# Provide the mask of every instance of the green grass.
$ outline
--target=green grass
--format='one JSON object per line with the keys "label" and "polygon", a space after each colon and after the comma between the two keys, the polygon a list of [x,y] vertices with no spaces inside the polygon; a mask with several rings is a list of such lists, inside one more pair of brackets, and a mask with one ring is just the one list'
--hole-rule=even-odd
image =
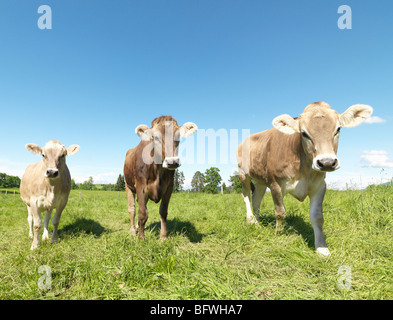
{"label": "green grass", "polygon": [[[313,232],[308,216],[308,199],[303,204],[288,196],[285,200],[287,215],[283,230],[275,236],[275,221],[271,196],[267,193],[262,203],[260,226],[245,224],[245,207],[240,194],[214,195],[185,193],[173,194],[169,208],[168,222],[169,238],[166,242],[159,239],[160,226],[158,210],[159,205],[148,202],[149,215],[144,240],[140,241],[129,234],[129,219],[125,192],[111,192],[85,191],[72,191],[68,204],[61,218],[59,230],[60,243],[40,242],[39,250],[30,251],[31,240],[28,236],[27,210],[18,195],[0,193],[0,299],[268,299],[393,299],[393,198],[393,187],[376,187],[366,191],[328,191],[324,201],[325,235],[332,254],[329,258],[318,257],[314,250]],[[38,268],[43,265],[50,266],[52,274],[52,289],[40,289]],[[344,265],[351,268],[351,289],[338,288],[339,268]]]}

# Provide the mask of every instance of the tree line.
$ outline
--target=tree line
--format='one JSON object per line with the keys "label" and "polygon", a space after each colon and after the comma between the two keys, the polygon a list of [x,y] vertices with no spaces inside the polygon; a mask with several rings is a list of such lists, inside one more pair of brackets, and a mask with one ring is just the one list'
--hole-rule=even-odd
{"label": "tree line", "polygon": [[[221,184],[222,180],[219,169],[215,167],[211,167],[204,172],[196,171],[191,182],[191,192],[199,192],[215,194],[221,192],[221,186],[224,193],[230,193],[232,192],[241,193],[242,187],[238,173],[235,171],[231,177],[230,175],[228,187],[225,183]],[[82,183],[76,184],[72,178],[72,189],[89,190],[118,191],[125,191],[125,184],[124,175],[119,174],[116,184],[107,184],[95,185],[92,176],[86,181]],[[174,181],[173,192],[180,192],[185,191],[184,187],[185,177],[183,172],[176,169],[174,175]]]}
{"label": "tree line", "polygon": [[[232,193],[230,192],[240,193],[242,189],[242,186],[239,175],[236,171],[229,179],[229,184],[228,186],[224,183],[221,184],[222,178],[220,174],[220,170],[216,167],[210,167],[212,168],[206,169],[204,173],[197,171],[194,174],[191,183],[191,191],[194,192],[212,193],[215,194],[221,192],[221,187],[224,193]],[[174,177],[174,192],[184,191],[184,176],[183,172],[176,170]]]}
{"label": "tree line", "polygon": [[101,185],[94,184],[93,177],[91,176],[85,181],[81,183],[76,183],[74,179],[71,180],[71,189],[74,190],[92,190],[113,191],[125,191],[125,184],[124,175],[119,174],[119,175],[115,184],[99,184]]}
{"label": "tree line", "polygon": [[[196,171],[191,182],[191,192],[217,193],[220,192],[222,179],[219,173],[219,169],[215,167],[211,167],[204,172]],[[115,184],[102,184],[100,185],[94,184],[93,177],[91,176],[85,181],[81,183],[76,183],[74,179],[71,180],[71,188],[74,190],[92,190],[115,191],[125,191],[125,182],[124,175],[120,174],[119,175]],[[242,188],[239,176],[237,172],[236,172],[230,177],[228,186],[224,183],[222,184],[222,188],[225,193],[235,192],[240,193]],[[11,188],[15,187],[19,189],[21,180],[18,176],[12,176],[4,173],[0,173],[0,187],[7,188]],[[183,172],[175,169],[173,192],[179,192],[184,191],[184,185],[185,177]]]}
{"label": "tree line", "polygon": [[231,177],[230,175],[228,187],[224,182],[221,185],[222,179],[219,173],[221,171],[215,167],[210,167],[212,168],[206,169],[205,173],[199,172],[201,171],[196,171],[192,179],[191,184],[191,191],[196,192],[213,193],[217,193],[221,191],[221,188],[224,193],[229,193],[233,192],[240,193],[242,189],[240,178],[238,173],[235,171]]}
{"label": "tree line", "polygon": [[19,188],[20,186],[21,179],[17,176],[14,176],[8,175],[5,173],[0,173],[0,187],[7,188]]}

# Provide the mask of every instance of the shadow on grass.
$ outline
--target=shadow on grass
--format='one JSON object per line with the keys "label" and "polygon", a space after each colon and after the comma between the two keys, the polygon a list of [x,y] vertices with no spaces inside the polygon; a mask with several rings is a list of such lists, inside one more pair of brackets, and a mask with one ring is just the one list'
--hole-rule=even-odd
{"label": "shadow on grass", "polygon": [[304,219],[303,217],[295,216],[290,216],[290,215],[286,217],[287,224],[284,228],[284,232],[289,232],[293,233],[294,232],[300,234],[308,246],[309,248],[314,249],[314,232],[311,224]]}
{"label": "shadow on grass", "polygon": [[[184,234],[191,242],[196,243],[201,242],[204,235],[198,232],[195,227],[194,224],[188,221],[181,221],[176,218],[167,221],[167,229],[169,237],[176,234]],[[161,222],[156,222],[147,226],[145,229],[152,231],[159,236],[161,227]]]}
{"label": "shadow on grass", "polygon": [[83,233],[87,234],[91,234],[95,237],[97,238],[101,236],[104,232],[108,232],[110,230],[105,229],[101,224],[91,219],[79,218],[77,220],[70,224],[65,226],[59,231],[64,234],[71,235],[75,235]]}
{"label": "shadow on grass", "polygon": [[[291,234],[295,233],[300,234],[308,246],[308,247],[313,249],[315,244],[314,243],[314,234],[313,229],[310,223],[304,220],[304,218],[296,215],[291,215],[288,211],[283,223],[283,227],[281,233]],[[263,214],[259,217],[260,219],[260,225],[263,227],[271,227],[275,229],[276,225],[276,219],[274,214]]]}

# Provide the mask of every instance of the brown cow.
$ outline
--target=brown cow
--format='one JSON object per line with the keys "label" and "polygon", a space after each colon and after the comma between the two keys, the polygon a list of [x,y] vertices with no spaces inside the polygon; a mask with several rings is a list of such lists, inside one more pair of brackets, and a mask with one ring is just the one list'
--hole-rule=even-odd
{"label": "brown cow", "polygon": [[[258,219],[261,201],[268,186],[270,188],[275,207],[276,221],[276,230],[278,230],[286,214],[283,198],[287,192],[302,202],[308,195],[310,198],[310,218],[314,231],[316,249],[319,254],[330,255],[322,230],[323,223],[322,204],[326,189],[325,178],[326,172],[337,170],[340,165],[336,155],[338,146],[340,127],[352,127],[360,124],[372,114],[373,109],[365,105],[355,105],[348,108],[344,113],[340,114],[335,111],[325,102],[316,102],[307,106],[299,117],[293,118],[287,114],[276,117],[273,121],[274,128],[265,131],[250,135],[238,148],[237,154],[240,178],[242,183],[242,194],[247,210],[247,222],[256,223]],[[253,187],[252,203],[254,215],[251,210],[250,201],[250,191]],[[251,182],[251,178],[256,182],[255,187]]]}
{"label": "brown cow", "polygon": [[139,125],[135,130],[136,134],[142,138],[142,141],[133,149],[127,151],[124,167],[124,173],[128,203],[128,209],[130,216],[131,224],[130,233],[136,236],[135,221],[135,194],[137,195],[138,207],[138,225],[139,229],[138,238],[144,238],[144,229],[148,216],[146,205],[149,199],[157,203],[161,200],[159,211],[161,220],[161,231],[160,236],[162,240],[167,238],[166,220],[169,202],[173,190],[174,178],[174,170],[180,166],[180,161],[178,155],[178,146],[181,137],[186,137],[190,136],[197,131],[197,127],[194,123],[188,122],[180,127],[175,119],[170,116],[164,116],[156,118],[152,121],[151,128],[145,125]]}
{"label": "brown cow", "polygon": [[26,144],[26,148],[32,153],[42,155],[42,160],[27,167],[21,181],[20,190],[21,197],[27,206],[28,211],[29,237],[33,237],[32,227],[34,222],[34,235],[31,250],[36,249],[39,243],[38,236],[39,231],[42,225],[41,212],[46,211],[44,219],[44,232],[41,240],[46,240],[49,238],[48,233],[48,225],[53,209],[57,209],[52,219],[53,231],[51,241],[52,243],[58,241],[58,227],[61,215],[67,203],[71,187],[71,177],[65,159],[65,155],[72,155],[79,151],[80,147],[77,145],[72,145],[67,148],[58,141],[52,139],[42,148],[37,145],[32,143]]}

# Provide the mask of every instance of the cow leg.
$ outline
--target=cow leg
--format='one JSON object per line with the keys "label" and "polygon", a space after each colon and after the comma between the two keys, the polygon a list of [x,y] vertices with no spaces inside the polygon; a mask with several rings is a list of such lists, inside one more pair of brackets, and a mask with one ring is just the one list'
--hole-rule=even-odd
{"label": "cow leg", "polygon": [[130,188],[126,185],[126,190],[128,205],[128,209],[130,217],[130,232],[132,235],[136,235],[135,220],[135,193],[132,192]]}
{"label": "cow leg", "polygon": [[326,189],[326,185],[324,180],[321,185],[314,193],[310,194],[310,209],[309,213],[311,222],[313,227],[315,240],[315,247],[318,254],[325,256],[329,256],[330,252],[328,248],[324,237],[323,230],[323,226],[324,220],[322,210],[322,205]]}
{"label": "cow leg", "polygon": [[56,211],[52,219],[53,230],[51,239],[51,243],[56,243],[58,240],[58,228],[61,216],[62,213],[65,207],[66,203],[62,205],[57,206],[59,207],[55,209],[57,210]]}
{"label": "cow leg", "polygon": [[27,206],[28,213],[28,217],[29,233],[29,238],[33,238],[33,218],[32,211],[30,207],[31,206]]}
{"label": "cow leg", "polygon": [[169,199],[165,204],[162,199],[160,206],[159,212],[160,214],[161,224],[160,239],[164,240],[167,239],[167,229],[166,224],[167,212],[169,203]]}
{"label": "cow leg", "polygon": [[251,209],[250,199],[251,197],[251,177],[247,175],[241,174],[239,175],[242,185],[242,195],[244,202],[246,206],[246,219],[247,223],[256,223],[259,221],[258,220],[254,215]]}
{"label": "cow leg", "polygon": [[33,219],[34,231],[33,241],[31,246],[31,250],[38,248],[39,242],[39,232],[42,225],[41,214],[41,213],[35,204],[31,204],[30,207]]}
{"label": "cow leg", "polygon": [[42,240],[44,241],[49,239],[49,235],[48,229],[49,223],[50,217],[51,219],[52,210],[47,210],[44,217],[44,231],[42,236]]}
{"label": "cow leg", "polygon": [[137,190],[138,211],[138,227],[139,225],[138,238],[143,240],[144,236],[144,230],[145,224],[148,218],[148,213],[146,205],[148,200],[147,196],[143,190]]}
{"label": "cow leg", "polygon": [[159,210],[161,222],[160,240],[161,239],[163,240],[167,239],[167,229],[166,222],[168,211],[169,202],[172,194],[173,186],[174,185],[169,185],[169,186],[166,192],[162,198]]}
{"label": "cow leg", "polygon": [[275,208],[276,222],[276,229],[275,233],[277,234],[277,233],[281,228],[282,223],[286,215],[286,210],[283,201],[283,196],[282,191],[280,186],[277,182],[273,182],[270,186],[272,196]]}
{"label": "cow leg", "polygon": [[260,183],[256,183],[254,193],[253,191],[252,198],[252,203],[254,215],[255,216],[258,218],[260,213],[260,208],[261,202],[263,198],[267,187],[264,185]]}

